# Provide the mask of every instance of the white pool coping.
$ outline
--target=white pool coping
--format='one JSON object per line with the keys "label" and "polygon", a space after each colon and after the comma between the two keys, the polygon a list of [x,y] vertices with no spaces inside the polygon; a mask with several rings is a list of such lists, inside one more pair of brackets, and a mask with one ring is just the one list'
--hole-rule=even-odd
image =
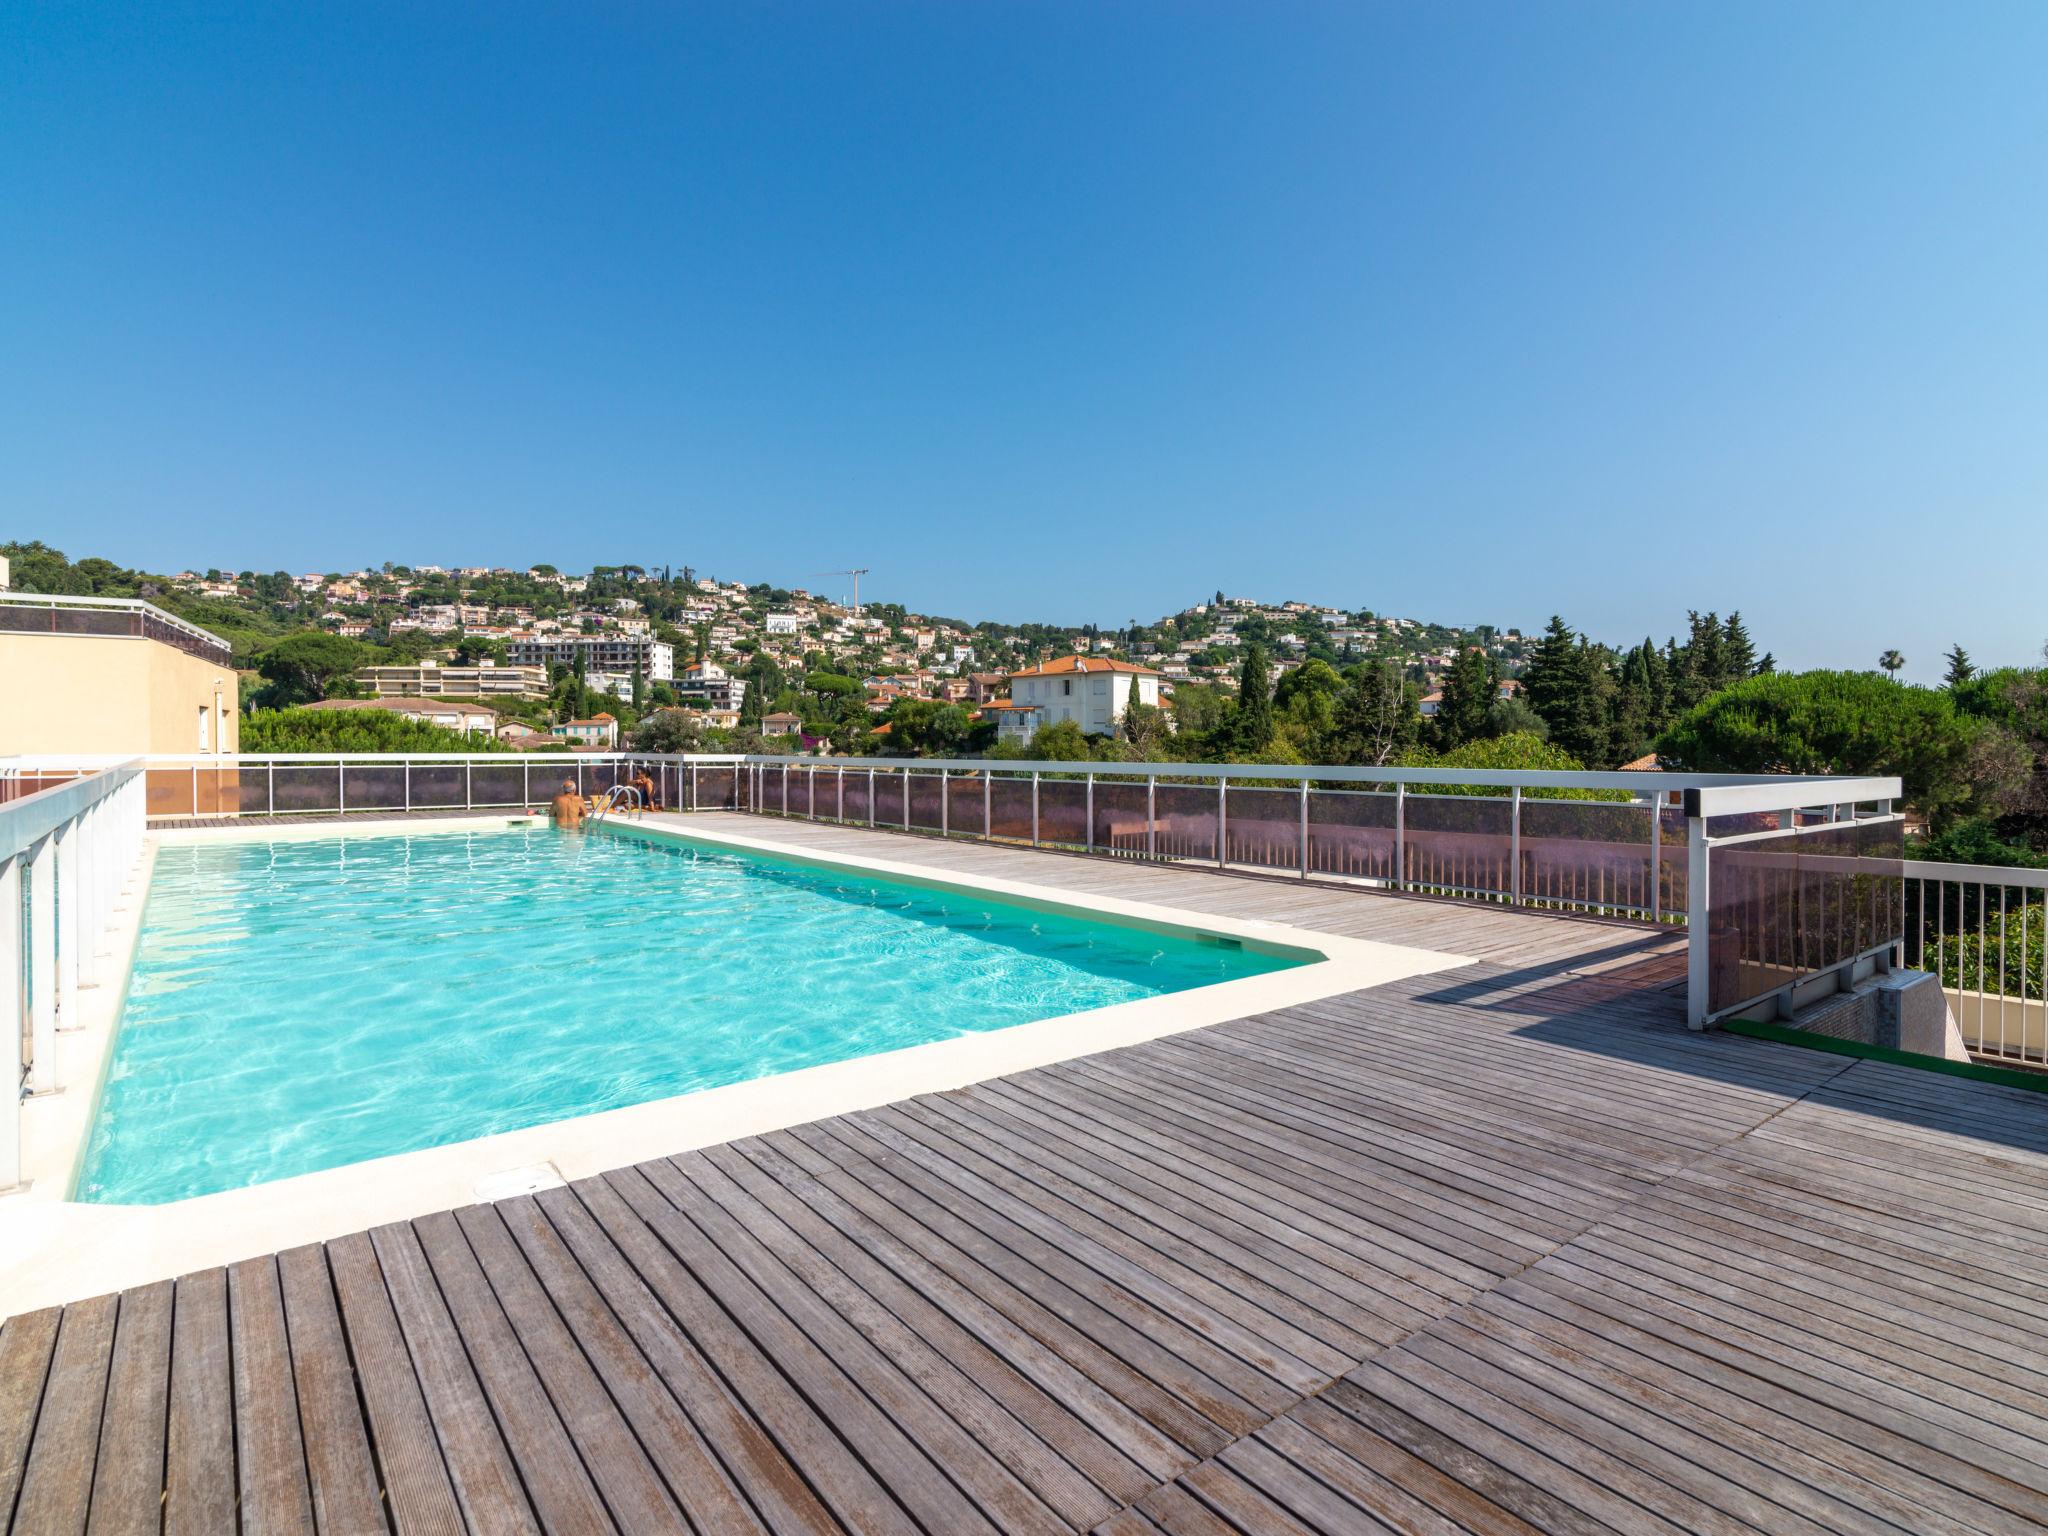
{"label": "white pool coping", "polygon": [[160,1205],[95,1205],[68,1199],[118,1021],[156,847],[187,842],[469,832],[531,818],[510,815],[425,819],[367,818],[346,823],[168,829],[152,834],[144,864],[117,914],[115,981],[82,995],[84,1028],[59,1037],[64,1082],[80,1086],[24,1105],[25,1192],[0,1197],[0,1318],[512,1193],[555,1178],[571,1180],[677,1153],[996,1077],[1471,963],[1470,957],[1348,938],[1273,921],[1238,919],[1015,880],[946,872],[889,859],[804,848],[659,812],[629,824],[645,833],[1123,922],[1315,952],[1323,958],[1281,971],[800,1070]]}

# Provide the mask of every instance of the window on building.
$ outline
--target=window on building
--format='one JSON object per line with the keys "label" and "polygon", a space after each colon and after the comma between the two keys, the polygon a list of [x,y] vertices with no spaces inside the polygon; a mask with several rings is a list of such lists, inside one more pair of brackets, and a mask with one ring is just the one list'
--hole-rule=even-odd
{"label": "window on building", "polygon": [[1063,695],[1071,695],[1072,689],[1072,684],[1070,679],[1068,680],[1063,680]]}

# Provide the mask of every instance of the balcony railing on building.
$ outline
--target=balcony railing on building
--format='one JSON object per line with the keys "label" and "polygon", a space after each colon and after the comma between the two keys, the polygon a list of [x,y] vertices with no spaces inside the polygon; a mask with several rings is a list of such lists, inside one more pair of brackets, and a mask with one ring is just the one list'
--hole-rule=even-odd
{"label": "balcony railing on building", "polygon": [[141,599],[5,592],[0,594],[0,632],[150,638],[211,663],[230,664],[233,649],[218,637]]}

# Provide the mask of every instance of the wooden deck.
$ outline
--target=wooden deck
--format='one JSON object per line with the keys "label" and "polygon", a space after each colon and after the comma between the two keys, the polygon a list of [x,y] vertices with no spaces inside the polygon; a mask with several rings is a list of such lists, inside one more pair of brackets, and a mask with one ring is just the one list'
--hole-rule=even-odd
{"label": "wooden deck", "polygon": [[0,1331],[0,1512],[18,1532],[240,1531],[1163,1532],[2022,1532],[2048,1526],[2048,1102],[2028,1093],[1681,1028],[1667,939],[1630,928],[748,819],[745,831],[1481,955],[1480,964],[757,1138],[11,1320]]}

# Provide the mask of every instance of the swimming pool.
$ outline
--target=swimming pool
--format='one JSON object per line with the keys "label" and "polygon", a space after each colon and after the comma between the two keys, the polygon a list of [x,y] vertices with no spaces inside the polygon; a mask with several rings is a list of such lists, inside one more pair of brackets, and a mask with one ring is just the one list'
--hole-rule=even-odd
{"label": "swimming pool", "polygon": [[169,844],[159,849],[129,991],[75,1193],[86,1202],[161,1203],[880,1052],[1271,972],[1301,963],[1297,956],[632,832],[566,833],[541,826]]}

